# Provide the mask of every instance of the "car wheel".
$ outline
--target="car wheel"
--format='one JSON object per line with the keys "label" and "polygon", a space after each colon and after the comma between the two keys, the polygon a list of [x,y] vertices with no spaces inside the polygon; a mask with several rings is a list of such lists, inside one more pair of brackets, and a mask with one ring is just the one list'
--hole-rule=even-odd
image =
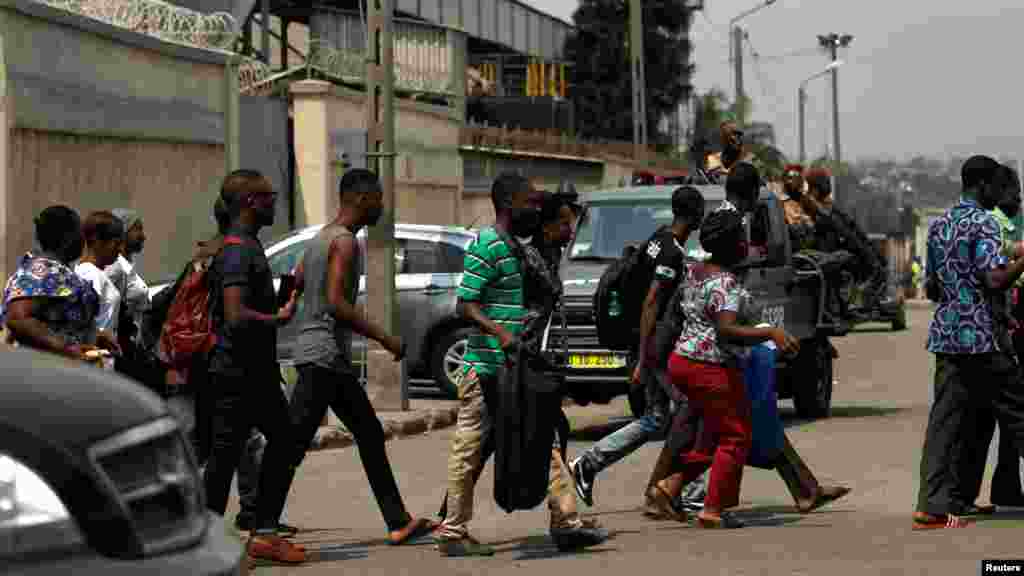
{"label": "car wheel", "polygon": [[443,336],[434,348],[431,362],[432,374],[439,389],[446,393],[449,397],[457,398],[458,394],[457,378],[464,365],[464,359],[469,336],[473,329],[468,328],[460,328]]}
{"label": "car wheel", "polygon": [[631,412],[635,418],[641,418],[645,414],[647,398],[646,397],[646,391],[644,387],[638,386],[629,390],[628,395],[628,401]]}
{"label": "car wheel", "polygon": [[795,409],[799,417],[807,419],[826,418],[830,416],[833,387],[833,359],[827,340],[819,341],[807,341],[803,344],[796,368],[796,374],[800,375],[798,380],[794,384],[792,392]]}

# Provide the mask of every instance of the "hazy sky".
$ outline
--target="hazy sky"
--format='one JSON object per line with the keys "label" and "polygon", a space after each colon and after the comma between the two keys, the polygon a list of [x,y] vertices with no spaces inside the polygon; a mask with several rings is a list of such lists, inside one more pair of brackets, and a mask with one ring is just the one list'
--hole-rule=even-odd
{"label": "hazy sky", "polygon": [[[1024,155],[1024,113],[1018,103],[1022,96],[1021,65],[1021,28],[1024,23],[1024,0],[780,0],[740,22],[751,38],[745,53],[744,88],[754,102],[753,120],[773,122],[779,147],[791,158],[798,156],[797,91],[800,82],[824,68],[829,58],[816,48],[818,34],[836,33],[854,35],[853,43],[839,55],[845,62],[839,73],[839,98],[843,159],[874,157],[908,158],[917,154],[940,157],[973,153]],[[728,58],[729,19],[760,3],[756,0],[705,0],[705,12],[696,16],[691,32],[696,68],[695,85],[700,92],[718,86],[732,97],[734,89]],[[831,138],[831,83],[827,75],[808,84],[806,149],[809,157],[821,155]],[[578,0],[525,0],[540,9],[570,21]],[[761,56],[759,65],[750,55],[750,44]]]}

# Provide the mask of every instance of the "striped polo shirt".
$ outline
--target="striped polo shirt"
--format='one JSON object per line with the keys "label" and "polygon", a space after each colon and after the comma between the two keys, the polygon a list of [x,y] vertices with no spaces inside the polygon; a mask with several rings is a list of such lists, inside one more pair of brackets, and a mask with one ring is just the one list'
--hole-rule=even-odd
{"label": "striped polo shirt", "polygon": [[[485,316],[517,336],[521,333],[526,312],[523,302],[523,281],[520,264],[507,245],[493,228],[488,227],[481,230],[477,238],[465,252],[463,276],[457,294],[462,301],[479,303]],[[482,333],[479,328],[470,335],[465,356],[466,368],[474,367],[480,376],[494,376],[505,361],[505,356],[500,347],[498,338]]]}

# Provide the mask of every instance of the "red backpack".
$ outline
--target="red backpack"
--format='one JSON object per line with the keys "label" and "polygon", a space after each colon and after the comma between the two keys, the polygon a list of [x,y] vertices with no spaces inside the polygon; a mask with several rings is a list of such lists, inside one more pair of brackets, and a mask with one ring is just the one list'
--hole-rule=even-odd
{"label": "red backpack", "polygon": [[[175,368],[187,368],[197,354],[206,354],[214,347],[215,338],[210,311],[211,288],[207,268],[190,271],[178,289],[168,310],[167,316],[162,328],[159,343],[159,351],[162,359]],[[241,245],[243,241],[239,237],[230,236],[224,238],[224,245]]]}

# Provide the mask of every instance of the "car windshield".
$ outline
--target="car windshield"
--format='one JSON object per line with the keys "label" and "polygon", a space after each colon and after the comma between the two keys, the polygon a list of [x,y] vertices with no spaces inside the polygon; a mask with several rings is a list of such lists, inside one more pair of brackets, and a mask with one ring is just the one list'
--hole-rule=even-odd
{"label": "car windshield", "polygon": [[[636,246],[644,242],[660,227],[671,225],[673,218],[670,199],[654,200],[625,203],[590,203],[579,220],[576,236],[569,250],[569,260],[615,260],[622,256],[624,248],[629,245]],[[688,255],[694,257],[702,256],[698,234],[691,234],[685,246]],[[708,202],[706,210],[712,209],[712,203]]]}

